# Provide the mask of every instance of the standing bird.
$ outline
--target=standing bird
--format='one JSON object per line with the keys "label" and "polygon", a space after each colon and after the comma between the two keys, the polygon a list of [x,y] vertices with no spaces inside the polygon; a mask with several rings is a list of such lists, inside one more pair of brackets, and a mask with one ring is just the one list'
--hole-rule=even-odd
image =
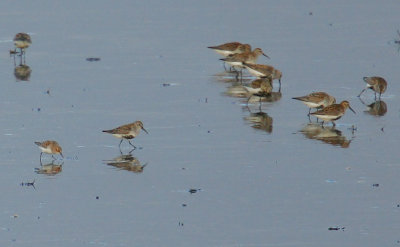
{"label": "standing bird", "polygon": [[216,46],[213,46],[207,47],[213,50],[217,53],[225,57],[230,56],[228,55],[238,54],[236,53],[250,52],[251,50],[251,46],[248,44],[244,44],[237,42],[229,42],[231,43],[227,43]]}
{"label": "standing bird", "polygon": [[348,101],[343,101],[339,104],[333,104],[326,107],[322,109],[312,113],[310,114],[322,120],[323,120],[322,125],[326,122],[332,122],[333,126],[337,125],[333,122],[341,118],[344,114],[347,109],[348,108],[356,114],[354,110],[350,107],[350,105]]}
{"label": "standing bird", "polygon": [[273,80],[278,79],[279,81],[279,85],[281,85],[282,72],[279,70],[274,68],[273,66],[261,64],[252,64],[247,62],[243,62],[243,64],[250,74],[257,77],[272,77]]}
{"label": "standing bird", "polygon": [[336,103],[336,99],[332,96],[324,92],[314,92],[312,93],[304,96],[291,98],[297,100],[298,100],[302,102],[309,107],[309,111],[308,115],[310,114],[311,110],[311,108],[317,108],[317,109],[329,106]]}
{"label": "standing bird", "polygon": [[55,159],[56,158],[52,155],[55,154],[60,154],[63,159],[64,157],[62,153],[62,149],[60,145],[55,141],[51,140],[45,140],[47,141],[39,142],[33,142],[37,145],[38,145],[41,151],[40,158],[40,162],[41,160],[43,152],[44,153],[51,154],[53,159]]}
{"label": "standing bird", "polygon": [[367,89],[369,88],[373,90],[375,93],[375,100],[376,98],[376,93],[379,93],[379,99],[381,98],[381,94],[385,92],[387,88],[387,83],[385,79],[381,77],[374,76],[372,77],[364,77],[363,79],[367,84],[366,83],[366,88],[364,88],[358,96],[359,98],[363,92]]}
{"label": "standing bird", "polygon": [[21,55],[25,53],[25,49],[29,47],[31,44],[32,43],[30,35],[26,33],[17,33],[13,39],[15,47],[16,47],[15,52],[18,47],[20,49],[20,53]]}
{"label": "standing bird", "polygon": [[119,144],[119,148],[120,146],[123,140],[123,139],[127,139],[130,145],[136,149],[136,146],[135,146],[129,141],[134,138],[139,134],[141,128],[142,129],[147,133],[148,135],[148,133],[143,126],[143,123],[140,121],[136,121],[134,122],[129,124],[123,125],[113,129],[109,130],[103,130],[103,132],[111,134],[115,137],[118,138],[122,138]]}

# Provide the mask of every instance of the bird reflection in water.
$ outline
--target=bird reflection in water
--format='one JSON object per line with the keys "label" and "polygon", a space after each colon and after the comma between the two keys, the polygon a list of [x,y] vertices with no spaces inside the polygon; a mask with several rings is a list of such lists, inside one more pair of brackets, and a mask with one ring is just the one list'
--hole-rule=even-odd
{"label": "bird reflection in water", "polygon": [[364,112],[374,116],[383,116],[386,114],[387,110],[387,106],[385,102],[381,100],[378,100],[370,104],[365,103],[361,98],[359,98],[362,104],[363,104],[368,108]]}
{"label": "bird reflection in water", "polygon": [[31,74],[32,70],[31,69],[28,65],[24,64],[20,64],[20,65],[15,67],[14,70],[14,75],[16,79],[17,83],[19,81],[29,81]]}
{"label": "bird reflection in water", "polygon": [[35,172],[38,174],[43,174],[51,176],[53,176],[61,172],[62,170],[63,161],[61,164],[55,164],[54,161],[53,162],[46,164],[43,165],[41,162],[41,166],[39,168],[35,168]]}
{"label": "bird reflection in water", "polygon": [[334,126],[321,126],[320,124],[316,123],[309,123],[302,129],[299,132],[303,133],[306,138],[312,139],[319,140],[325,143],[330,144],[334,146],[338,146],[342,148],[348,148],[353,138],[349,140],[344,136],[343,136],[341,131],[337,130]]}
{"label": "bird reflection in water", "polygon": [[121,155],[114,158],[115,159],[110,160],[106,160],[104,161],[107,165],[112,166],[121,170],[132,171],[130,172],[138,173],[142,173],[144,169],[144,167],[148,164],[141,165],[140,161],[131,155],[131,153],[125,154],[120,153],[122,154]]}
{"label": "bird reflection in water", "polygon": [[250,112],[250,116],[243,118],[247,121],[252,124],[251,127],[255,129],[266,131],[268,133],[272,133],[273,127],[273,118],[268,115],[267,113],[261,111],[254,113]]}
{"label": "bird reflection in water", "polygon": [[217,82],[228,83],[235,83],[240,85],[247,82],[251,81],[251,80],[249,76],[243,76],[241,80],[239,82],[236,78],[236,71],[232,70],[234,71],[226,71],[215,74],[214,75],[215,78]]}

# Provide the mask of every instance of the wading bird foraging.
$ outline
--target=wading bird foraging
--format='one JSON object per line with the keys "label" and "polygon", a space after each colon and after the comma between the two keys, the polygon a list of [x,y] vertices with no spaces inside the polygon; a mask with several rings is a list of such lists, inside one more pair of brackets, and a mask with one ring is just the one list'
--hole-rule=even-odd
{"label": "wading bird foraging", "polygon": [[120,143],[119,144],[119,149],[123,140],[124,139],[128,140],[129,144],[136,150],[136,146],[133,145],[130,141],[130,140],[135,138],[139,133],[141,129],[148,134],[148,133],[144,127],[143,128],[143,123],[140,121],[136,121],[134,122],[129,124],[123,125],[113,129],[109,130],[103,130],[103,132],[111,134],[115,137],[121,139]]}

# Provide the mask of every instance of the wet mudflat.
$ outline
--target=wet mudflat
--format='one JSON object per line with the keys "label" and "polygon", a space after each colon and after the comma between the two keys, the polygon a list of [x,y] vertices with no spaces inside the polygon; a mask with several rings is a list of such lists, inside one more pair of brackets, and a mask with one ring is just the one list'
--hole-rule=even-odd
{"label": "wet mudflat", "polygon": [[[144,3],[93,1],[71,1],[63,3],[45,3],[2,1],[0,7],[2,30],[0,41],[1,60],[0,129],[2,144],[0,148],[0,189],[3,200],[0,206],[0,242],[2,246],[300,246],[399,246],[399,153],[399,84],[398,19],[399,7],[396,1],[351,3],[346,2],[282,1],[275,3],[260,1],[236,1],[232,2],[192,1],[181,4],[162,1],[148,1]],[[232,74],[225,72],[218,55],[205,47],[231,41],[240,41],[263,49],[271,58],[260,57],[258,62],[273,65],[283,72],[281,93],[276,93],[278,84],[274,83],[274,96],[260,104],[256,99],[246,105],[247,99],[234,94],[242,87]],[[308,119],[306,106],[290,98],[307,94],[313,91],[325,91],[336,97],[337,101],[348,100],[357,114],[347,111],[334,128],[329,124],[324,128]],[[117,139],[100,131],[141,119],[149,134],[141,133],[133,142],[138,148],[132,152],[128,143],[124,141],[120,152]],[[12,39],[17,32],[29,32],[33,42],[27,51],[24,65],[10,57],[8,51],[13,48]],[[365,86],[363,76],[382,75],[388,82],[388,89],[379,102],[375,102],[372,91],[366,91],[360,99],[356,97]],[[48,155],[39,163],[40,151],[33,142],[56,139],[63,148],[65,158],[54,161]],[[244,73],[244,84],[254,80]]]}

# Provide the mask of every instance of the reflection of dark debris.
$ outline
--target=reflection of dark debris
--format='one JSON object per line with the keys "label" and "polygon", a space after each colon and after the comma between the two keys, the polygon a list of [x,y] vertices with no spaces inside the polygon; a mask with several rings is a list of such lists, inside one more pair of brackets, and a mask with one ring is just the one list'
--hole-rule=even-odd
{"label": "reflection of dark debris", "polygon": [[374,184],[371,186],[375,187],[379,187],[379,184]]}
{"label": "reflection of dark debris", "polygon": [[202,190],[200,189],[190,189],[189,192],[190,193],[192,194],[197,192]]}
{"label": "reflection of dark debris", "polygon": [[345,227],[329,227],[328,230],[333,231],[343,230],[344,232]]}
{"label": "reflection of dark debris", "polygon": [[100,61],[101,59],[97,57],[88,57],[90,58],[86,58],[86,61],[92,62],[96,61]]}
{"label": "reflection of dark debris", "polygon": [[178,224],[179,226],[183,226],[185,224],[183,222],[179,222]]}
{"label": "reflection of dark debris", "polygon": [[313,14],[313,12],[309,12],[309,15],[312,16]]}
{"label": "reflection of dark debris", "polygon": [[400,46],[400,31],[398,30],[397,29],[397,33],[399,37],[399,39],[394,41],[395,44],[399,44]]}
{"label": "reflection of dark debris", "polygon": [[34,183],[35,183],[35,179],[31,182],[21,182],[21,184],[19,185],[24,186],[31,186],[35,189],[36,189]]}
{"label": "reflection of dark debris", "polygon": [[50,95],[50,90],[49,88],[46,92],[46,94]]}
{"label": "reflection of dark debris", "polygon": [[182,207],[186,207],[188,205],[186,204],[182,204]]}
{"label": "reflection of dark debris", "polygon": [[164,87],[171,86],[171,84],[169,83],[163,83],[162,86]]}
{"label": "reflection of dark debris", "polygon": [[100,199],[99,198],[99,196],[96,196],[96,200]]}
{"label": "reflection of dark debris", "polygon": [[381,131],[384,132],[384,127],[383,128],[382,126]]}

